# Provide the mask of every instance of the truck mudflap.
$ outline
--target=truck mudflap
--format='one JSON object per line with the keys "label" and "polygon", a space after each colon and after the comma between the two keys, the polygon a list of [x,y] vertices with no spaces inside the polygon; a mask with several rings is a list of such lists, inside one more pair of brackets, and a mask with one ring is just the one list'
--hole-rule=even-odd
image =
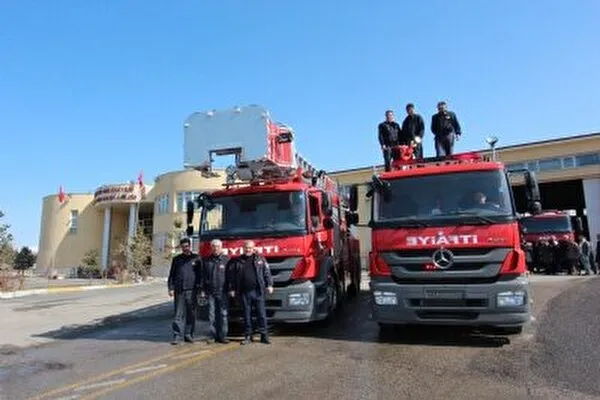
{"label": "truck mudflap", "polygon": [[456,284],[447,285],[439,284],[399,284],[389,280],[371,280],[370,287],[374,320],[382,324],[453,325],[507,327],[523,326],[531,320],[531,292],[528,278],[524,275],[510,280],[499,280],[493,283],[471,284],[466,285]]}
{"label": "truck mudflap", "polygon": [[[321,287],[310,281],[304,282],[283,287],[275,287],[272,294],[266,294],[266,310],[268,323],[303,323],[325,319],[327,316],[327,297]],[[230,301],[229,308],[229,318],[230,322],[243,322],[243,311],[241,301],[238,297]]]}

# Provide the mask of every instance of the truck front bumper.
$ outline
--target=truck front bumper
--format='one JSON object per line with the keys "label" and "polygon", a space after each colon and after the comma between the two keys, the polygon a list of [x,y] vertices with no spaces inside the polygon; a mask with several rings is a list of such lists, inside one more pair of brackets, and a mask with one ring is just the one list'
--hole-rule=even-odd
{"label": "truck front bumper", "polygon": [[370,286],[374,321],[385,324],[406,324],[453,325],[507,327],[523,326],[531,320],[531,295],[529,282],[526,276],[507,281],[499,281],[491,284],[447,285],[422,285],[398,284],[391,281],[371,281]]}
{"label": "truck front bumper", "polygon": [[[273,294],[265,294],[265,299],[267,318],[269,322],[278,323],[304,323],[318,320],[324,318],[316,311],[322,308],[323,298],[317,296],[317,289],[313,282],[307,281],[302,283],[294,284],[284,287],[275,287]],[[243,321],[243,311],[240,299],[237,298],[230,303],[229,312],[230,320],[235,321]]]}

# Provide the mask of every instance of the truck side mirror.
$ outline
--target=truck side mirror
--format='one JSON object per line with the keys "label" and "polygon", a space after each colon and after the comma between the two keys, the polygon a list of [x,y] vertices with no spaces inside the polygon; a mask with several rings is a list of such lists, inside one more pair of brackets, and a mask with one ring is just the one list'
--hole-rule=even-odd
{"label": "truck side mirror", "polygon": [[584,233],[583,232],[583,223],[581,217],[576,217],[574,220],[574,229],[575,233],[580,234]]}
{"label": "truck side mirror", "polygon": [[541,206],[541,199],[538,181],[536,176],[534,172],[530,171],[526,171],[524,175],[525,181],[525,189],[528,206],[531,211],[538,212],[537,208]]}
{"label": "truck side mirror", "polygon": [[346,215],[346,220],[348,225],[354,225],[358,224],[359,220],[359,216],[357,213],[351,212],[347,212]]}
{"label": "truck side mirror", "polygon": [[349,199],[349,207],[351,211],[357,211],[358,207],[358,186],[353,184],[350,188]]}
{"label": "truck side mirror", "polygon": [[194,232],[193,226],[194,206],[194,202],[192,201],[188,201],[186,205],[186,223],[187,221],[186,235],[190,238],[193,234],[193,230]]}
{"label": "truck side mirror", "polygon": [[322,192],[321,201],[321,208],[322,210],[324,215],[330,217],[333,213],[332,204],[330,196],[328,193]]}
{"label": "truck side mirror", "polygon": [[325,229],[330,229],[334,228],[334,224],[332,218],[328,217],[325,217],[323,220],[323,225]]}
{"label": "truck side mirror", "polygon": [[190,200],[190,201],[187,202],[186,209],[187,224],[188,226],[192,224],[193,220],[194,212],[194,202]]}

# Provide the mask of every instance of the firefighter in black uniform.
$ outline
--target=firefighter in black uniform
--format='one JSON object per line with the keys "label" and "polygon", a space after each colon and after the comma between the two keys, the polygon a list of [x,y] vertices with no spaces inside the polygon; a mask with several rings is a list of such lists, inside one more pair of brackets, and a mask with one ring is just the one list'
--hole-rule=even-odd
{"label": "firefighter in black uniform", "polygon": [[175,345],[179,344],[183,338],[186,342],[190,343],[194,342],[196,316],[197,290],[200,283],[200,278],[201,260],[196,254],[191,251],[191,243],[189,238],[184,238],[180,240],[180,246],[182,253],[173,258],[168,278],[168,292],[170,297],[174,297],[174,318],[172,324],[173,337],[172,344]]}
{"label": "firefighter in black uniform", "polygon": [[448,111],[446,103],[442,101],[437,104],[438,113],[437,113],[432,116],[431,129],[434,135],[436,157],[449,156],[453,154],[454,144],[462,134],[460,125],[454,112]]}
{"label": "firefighter in black uniform", "polygon": [[212,254],[203,260],[200,288],[202,298],[208,298],[209,314],[209,319],[211,330],[211,334],[208,340],[209,345],[215,341],[222,343],[228,343],[227,335],[228,333],[228,298],[229,292],[233,291],[229,265],[229,258],[223,252],[223,246],[221,240],[215,239],[211,241]]}
{"label": "firefighter in black uniform", "polygon": [[255,246],[253,241],[247,241],[244,245],[244,254],[232,261],[232,272],[235,276],[234,290],[239,296],[243,305],[244,315],[244,331],[245,337],[241,344],[246,345],[253,341],[252,312],[252,305],[256,308],[258,315],[259,331],[261,335],[261,342],[265,344],[271,344],[268,336],[266,316],[265,297],[266,293],[272,294],[273,290],[273,282],[271,273],[266,259],[261,255],[255,253]]}
{"label": "firefighter in black uniform", "polygon": [[[407,115],[403,122],[402,127],[403,136],[407,138],[412,142],[412,141],[416,141],[415,152],[415,158],[422,159],[423,157],[422,141],[424,134],[425,127],[424,122],[421,116],[414,111],[415,106],[411,103],[406,105],[406,109]],[[418,136],[419,140],[417,142],[416,139]]]}
{"label": "firefighter in black uniform", "polygon": [[402,130],[399,124],[395,120],[394,112],[388,109],[385,113],[386,120],[378,125],[378,139],[383,153],[385,169],[387,171],[391,171],[391,159],[396,157],[392,149],[399,144],[399,140]]}

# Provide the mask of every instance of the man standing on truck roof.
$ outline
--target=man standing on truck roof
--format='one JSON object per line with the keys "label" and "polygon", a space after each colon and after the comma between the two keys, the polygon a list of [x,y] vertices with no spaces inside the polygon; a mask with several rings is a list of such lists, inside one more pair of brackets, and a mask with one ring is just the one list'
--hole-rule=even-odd
{"label": "man standing on truck roof", "polygon": [[378,129],[378,139],[383,153],[385,169],[388,172],[391,168],[391,160],[395,155],[392,150],[393,147],[398,145],[402,130],[399,124],[395,120],[394,112],[388,109],[385,113],[385,121],[379,124]]}
{"label": "man standing on truck roof", "polygon": [[226,344],[230,341],[227,339],[228,329],[228,294],[232,290],[230,272],[228,267],[229,259],[223,252],[223,246],[222,241],[218,239],[213,239],[211,243],[212,252],[210,256],[204,259],[200,283],[200,296],[203,298],[208,298],[209,314],[209,319],[211,330],[211,335],[208,341],[209,344],[215,341]]}
{"label": "man standing on truck roof", "polygon": [[252,240],[244,242],[244,254],[239,257],[232,262],[232,271],[235,271],[235,287],[234,291],[238,293],[241,299],[244,312],[244,331],[245,337],[241,344],[246,345],[253,341],[252,308],[254,306],[258,314],[259,331],[261,335],[261,343],[270,344],[267,328],[265,298],[266,293],[272,294],[273,290],[273,281],[269,266],[265,258],[261,255],[255,252],[255,244]]}
{"label": "man standing on truck roof", "polygon": [[434,139],[436,152],[436,157],[445,156],[449,156],[453,154],[454,143],[462,134],[460,125],[454,112],[448,111],[446,102],[440,101],[437,105],[438,112],[432,116],[431,129],[434,135]]}
{"label": "man standing on truck roof", "polygon": [[180,240],[180,246],[182,253],[173,258],[168,279],[168,292],[170,297],[174,297],[174,318],[172,324],[173,336],[172,345],[178,345],[181,341],[182,337],[187,343],[193,343],[194,339],[196,316],[197,291],[200,281],[201,260],[196,254],[191,251],[191,243],[189,238],[184,238]]}
{"label": "man standing on truck roof", "polygon": [[415,105],[409,102],[406,106],[407,115],[404,120],[402,126],[402,131],[404,136],[410,138],[410,141],[414,141],[417,137],[420,138],[420,142],[416,144],[415,149],[415,158],[419,159],[423,159],[422,138],[423,140],[424,132],[425,128],[423,119],[420,115],[415,112]]}

